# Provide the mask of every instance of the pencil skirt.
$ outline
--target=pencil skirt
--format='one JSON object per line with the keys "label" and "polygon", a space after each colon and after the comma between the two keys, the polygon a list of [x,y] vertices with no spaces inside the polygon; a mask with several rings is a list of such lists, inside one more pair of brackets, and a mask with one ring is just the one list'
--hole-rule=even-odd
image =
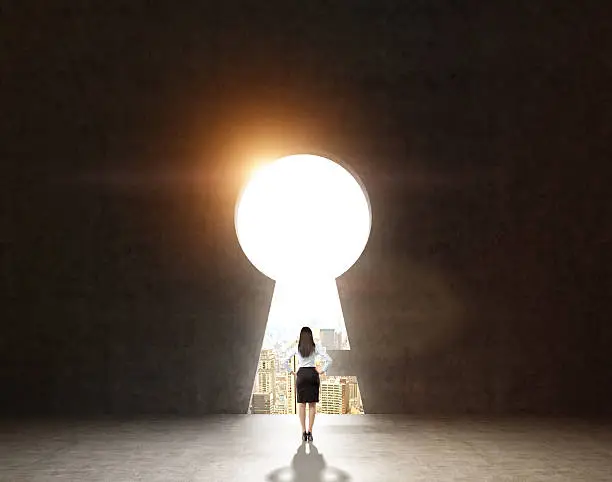
{"label": "pencil skirt", "polygon": [[312,403],[319,402],[319,398],[320,378],[319,374],[314,367],[303,367],[298,370],[296,378],[296,383],[297,403]]}

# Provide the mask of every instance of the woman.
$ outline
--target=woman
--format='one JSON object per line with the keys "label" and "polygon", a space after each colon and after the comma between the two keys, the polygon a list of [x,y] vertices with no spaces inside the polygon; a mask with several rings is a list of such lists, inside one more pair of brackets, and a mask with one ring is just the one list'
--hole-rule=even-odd
{"label": "woman", "polygon": [[[296,377],[296,387],[298,407],[298,412],[301,424],[302,432],[302,441],[313,442],[312,432],[316,411],[316,404],[319,400],[320,374],[326,373],[332,362],[331,358],[320,345],[315,344],[311,329],[304,326],[301,330],[299,340],[297,347],[290,351],[285,361],[285,367],[292,375]],[[296,356],[298,369],[297,373],[292,370],[289,365],[292,356]],[[318,368],[315,363],[317,355],[324,359],[324,364],[322,368]],[[309,427],[307,431],[305,422],[306,404],[308,404],[309,410]]]}

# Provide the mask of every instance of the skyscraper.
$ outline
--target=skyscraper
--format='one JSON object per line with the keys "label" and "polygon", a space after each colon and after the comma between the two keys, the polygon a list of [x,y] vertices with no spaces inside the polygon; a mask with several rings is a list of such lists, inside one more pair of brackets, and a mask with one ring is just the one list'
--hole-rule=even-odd
{"label": "skyscraper", "polygon": [[360,398],[360,395],[358,385],[355,380],[350,377],[349,377],[347,381],[349,386],[349,399],[351,400]]}
{"label": "skyscraper", "polygon": [[272,396],[270,402],[274,404],[276,387],[276,357],[273,350],[269,349],[266,349],[261,351],[257,374],[258,382],[258,389],[259,393],[268,393]]}
{"label": "skyscraper", "polygon": [[287,414],[287,387],[288,379],[290,375],[281,373],[282,374],[277,373],[276,378],[275,400],[273,406],[270,413],[277,414]]}
{"label": "skyscraper", "polygon": [[[297,414],[296,406],[295,377],[293,375],[288,375],[286,387],[286,414]],[[293,356],[290,362],[291,366],[295,371],[296,363],[296,358]]]}
{"label": "skyscraper", "polygon": [[330,414],[345,414],[349,412],[349,388],[347,383],[344,383],[339,380],[334,379],[332,380],[325,380],[321,382],[320,389],[320,393],[321,397],[320,404],[321,413]]}
{"label": "skyscraper", "polygon": [[252,396],[252,414],[271,414],[271,393],[254,393]]}

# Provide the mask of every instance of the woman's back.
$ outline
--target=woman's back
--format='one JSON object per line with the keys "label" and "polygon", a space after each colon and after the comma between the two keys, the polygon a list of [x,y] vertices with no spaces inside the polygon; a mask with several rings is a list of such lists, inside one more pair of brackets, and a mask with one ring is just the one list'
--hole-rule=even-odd
{"label": "woman's back", "polygon": [[[284,365],[286,370],[295,376],[295,384],[296,400],[299,405],[298,411],[302,428],[302,440],[312,442],[312,428],[316,411],[316,405],[319,401],[320,374],[325,373],[332,361],[331,357],[327,354],[325,349],[314,341],[312,330],[308,327],[302,327],[298,344],[291,349],[287,354]],[[307,403],[309,407],[309,414],[310,430],[306,431],[305,418],[305,409]],[[323,358],[325,362],[322,368],[316,367],[316,360],[317,356]],[[295,355],[298,366],[292,370],[289,365],[290,361]]]}
{"label": "woman's back", "polygon": [[[310,366],[309,363],[313,363],[316,361],[316,357],[321,347],[316,343],[315,346],[311,353],[304,356],[300,353],[299,348],[296,347],[296,355],[298,362],[299,366]],[[310,365],[313,366],[315,365]]]}
{"label": "woman's back", "polygon": [[297,365],[297,369],[305,367],[315,367],[316,363],[317,357],[323,358],[325,362],[322,371],[326,372],[332,362],[331,357],[327,354],[326,349],[319,344],[315,344],[314,348],[310,354],[302,355],[296,344],[287,355],[285,362],[287,371],[291,371],[289,364],[292,357],[296,355]]}

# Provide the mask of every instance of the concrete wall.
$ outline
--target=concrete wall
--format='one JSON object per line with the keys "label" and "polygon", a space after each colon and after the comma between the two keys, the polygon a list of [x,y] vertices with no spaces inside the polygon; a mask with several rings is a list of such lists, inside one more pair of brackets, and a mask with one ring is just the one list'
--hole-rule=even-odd
{"label": "concrete wall", "polygon": [[11,414],[181,413],[244,412],[247,408],[273,286],[249,264],[240,251],[233,230],[233,204],[251,158],[298,152],[330,152],[352,165],[369,189],[374,215],[373,235],[363,258],[338,282],[352,346],[350,368],[359,377],[367,412],[609,413],[612,402],[612,338],[610,294],[610,202],[605,181],[610,169],[609,63],[606,15],[594,7],[555,3],[553,10],[534,1],[505,6],[447,2],[354,4],[350,11],[339,4],[296,6],[244,2],[240,8],[197,6],[159,11],[134,4],[83,8],[22,4],[7,10],[9,27],[2,29],[4,112],[0,122],[2,166],[2,255],[0,319],[0,413]]}

